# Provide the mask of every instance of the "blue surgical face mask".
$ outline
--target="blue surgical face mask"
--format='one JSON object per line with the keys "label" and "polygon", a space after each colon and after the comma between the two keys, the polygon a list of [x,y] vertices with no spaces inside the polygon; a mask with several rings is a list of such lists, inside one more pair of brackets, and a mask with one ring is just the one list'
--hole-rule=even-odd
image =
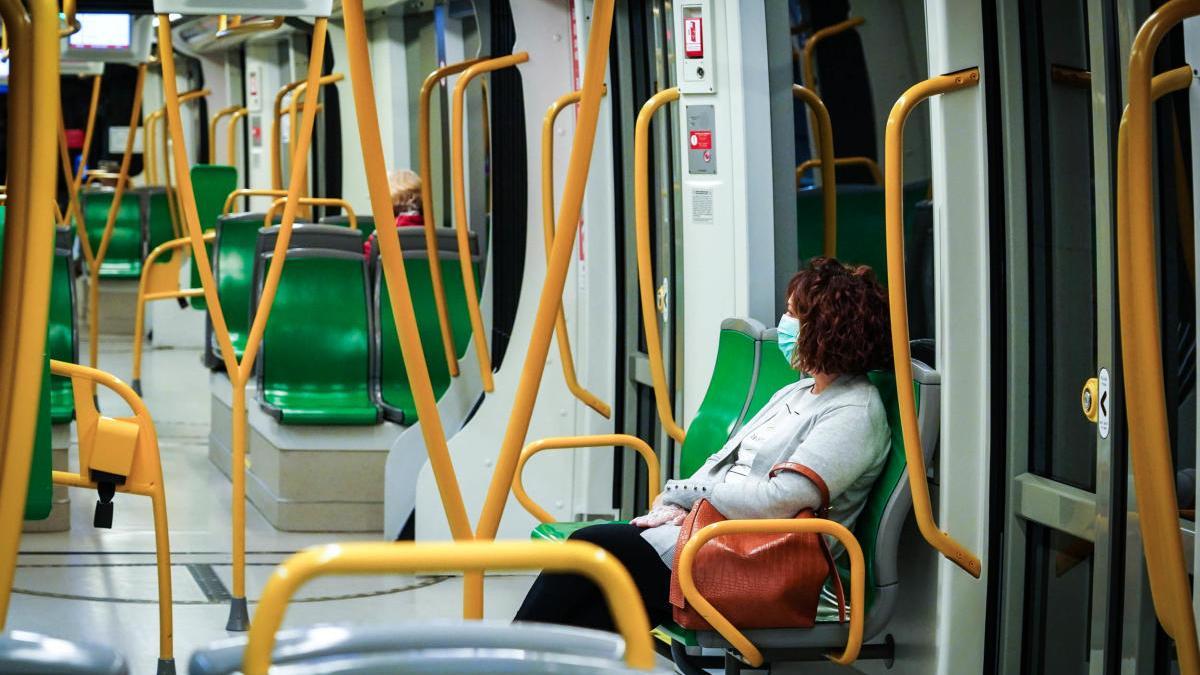
{"label": "blue surgical face mask", "polygon": [[785,312],[780,318],[777,326],[778,336],[778,345],[780,350],[787,360],[789,364],[793,362],[793,356],[797,341],[800,329],[799,319]]}

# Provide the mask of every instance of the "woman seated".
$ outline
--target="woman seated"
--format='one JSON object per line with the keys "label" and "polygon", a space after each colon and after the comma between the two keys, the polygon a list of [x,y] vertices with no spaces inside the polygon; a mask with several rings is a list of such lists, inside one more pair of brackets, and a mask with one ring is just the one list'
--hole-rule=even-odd
{"label": "woman seated", "polygon": [[[424,222],[421,210],[421,178],[415,173],[410,170],[399,170],[389,174],[389,184],[391,200],[395,219],[395,227],[422,227]],[[364,253],[369,259],[378,233],[373,231],[364,243]]]}
{"label": "woman seated", "polygon": [[[889,426],[881,398],[865,373],[891,364],[887,297],[868,266],[848,267],[833,259],[817,258],[790,280],[787,291],[787,311],[779,320],[779,347],[794,368],[810,376],[782,389],[688,480],[670,480],[648,513],[626,524],[599,524],[576,531],[570,539],[590,542],[609,551],[627,567],[642,597],[652,625],[670,621],[669,587],[680,525],[694,504],[705,498],[728,519],[791,518],[804,509],[818,509],[827,493],[830,519],[852,528],[885,462],[890,446]],[[615,627],[599,588],[579,575],[542,573],[535,581],[515,619],[611,630]],[[772,468],[785,463],[794,469],[771,476]]]}

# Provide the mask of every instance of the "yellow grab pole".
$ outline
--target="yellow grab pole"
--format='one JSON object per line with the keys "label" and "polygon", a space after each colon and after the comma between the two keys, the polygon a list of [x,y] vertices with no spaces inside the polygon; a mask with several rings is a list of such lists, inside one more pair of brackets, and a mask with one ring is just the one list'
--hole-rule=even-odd
{"label": "yellow grab pole", "polygon": [[68,192],[68,200],[67,211],[64,218],[74,220],[78,234],[85,263],[90,264],[93,254],[87,235],[86,229],[82,227],[82,218],[76,218],[78,205],[77,196],[73,189],[74,178],[67,147],[68,143],[62,114],[60,108],[59,125],[59,132],[60,162]]}
{"label": "yellow grab pole", "polygon": [[491,357],[482,317],[470,249],[469,234],[470,225],[467,214],[464,162],[464,102],[466,89],[472,79],[482,73],[491,72],[526,62],[529,58],[527,52],[518,53],[487,60],[469,66],[457,79],[452,102],[451,157],[453,198],[460,267],[463,280],[468,313],[472,327],[472,335],[480,370],[483,390],[490,393],[494,390]]}
{"label": "yellow grab pole", "polygon": [[[69,180],[68,185],[68,217],[73,217],[76,224],[76,230],[81,242],[81,247],[86,263],[90,266],[93,255],[93,251],[88,239],[78,194],[81,188],[93,136],[101,86],[101,75],[92,76],[92,86],[83,144],[80,155],[79,165]],[[67,171],[71,173],[68,156]],[[60,118],[62,113],[60,104]]]}
{"label": "yellow grab pole", "polygon": [[634,172],[635,227],[640,305],[658,416],[665,432],[678,443],[683,443],[687,433],[676,421],[673,414],[671,396],[666,377],[653,288],[653,263],[651,259],[649,212],[649,181],[648,158],[650,124],[656,111],[667,103],[678,100],[680,93],[676,86],[658,92],[646,101],[639,112],[635,125]]}
{"label": "yellow grab pole", "polygon": [[1130,458],[1148,573],[1156,614],[1166,633],[1175,641],[1181,673],[1200,674],[1200,658],[1187,571],[1179,533],[1179,517],[1165,396],[1157,290],[1158,285],[1154,209],[1151,78],[1155,52],[1164,36],[1186,18],[1200,14],[1200,0],[1171,0],[1160,6],[1143,24],[1131,47],[1128,76],[1128,153],[1125,175],[1128,189],[1117,198],[1128,206],[1118,206],[1118,215],[1125,212],[1126,234],[1118,236],[1119,302],[1126,407],[1129,423]]}
{"label": "yellow grab pole", "polygon": [[[862,166],[869,171],[875,184],[881,186],[883,185],[883,174],[877,162],[869,157],[861,156],[833,158],[833,167],[852,166]],[[804,173],[821,166],[821,160],[809,159],[796,166],[795,172],[797,188]]]}
{"label": "yellow grab pole", "polygon": [[[543,119],[542,136],[542,202],[544,239],[547,258],[549,256],[554,236],[554,124],[558,115],[566,106],[577,103],[582,95],[578,90],[559,97],[548,109]],[[582,402],[607,419],[611,416],[611,408],[579,383],[575,369],[565,318],[560,301],[560,305],[555,322],[555,332],[564,378],[570,391]]]}
{"label": "yellow grab pole", "polygon": [[[52,254],[55,236],[51,228],[43,226],[53,218],[52,199],[56,184],[55,169],[56,120],[46,113],[60,106],[58,12],[54,0],[28,0],[32,20],[18,0],[0,0],[0,12],[13,44],[9,105],[9,134],[25,134],[25,140],[19,144],[26,154],[15,154],[10,144],[8,172],[13,202],[24,202],[22,219],[8,219],[0,295],[0,335],[7,336],[0,351],[0,460],[0,630],[7,615],[18,550],[40,400],[50,287]],[[9,245],[19,245],[25,250],[12,250]],[[21,173],[27,178],[13,181]]]}
{"label": "yellow grab pole", "polygon": [[76,0],[63,0],[62,9],[63,22],[67,27],[60,30],[59,34],[60,38],[69,36],[81,30],[81,25],[76,17],[77,5]]}
{"label": "yellow grab pole", "polygon": [[[281,161],[282,143],[281,137],[282,103],[284,97],[301,87],[308,88],[307,80],[298,80],[287,84],[280,88],[275,97],[273,112],[274,113],[271,142],[272,178],[272,189],[282,189],[282,165]],[[341,81],[345,76],[341,73],[335,73],[319,77],[314,86],[323,86]],[[290,119],[294,121],[295,117],[295,108],[290,106]],[[295,142],[289,139],[289,146],[295,148]],[[296,131],[292,128],[288,133],[294,137]],[[294,92],[294,97],[300,92]]]}
{"label": "yellow grab pole", "polygon": [[626,434],[602,434],[569,437],[555,437],[537,440],[527,445],[521,452],[514,475],[512,491],[517,500],[532,515],[543,523],[555,522],[554,517],[534,502],[524,489],[522,477],[524,467],[528,460],[540,452],[553,449],[586,448],[620,445],[635,450],[647,464],[648,500],[652,504],[660,493],[660,468],[658,458],[651,447],[642,439]]}
{"label": "yellow grab pole", "polygon": [[539,542],[465,543],[345,543],[311,547],[294,555],[277,567],[264,589],[256,623],[251,629],[244,654],[243,671],[248,675],[266,675],[270,667],[276,631],[281,625],[289,600],[300,587],[315,577],[337,574],[386,574],[435,571],[534,570],[577,573],[589,578],[599,586],[625,644],[624,661],[631,669],[648,670],[655,666],[655,658],[647,615],[629,572],[608,552],[590,543],[573,541],[564,543]]}
{"label": "yellow grab pole", "polygon": [[[162,243],[152,250],[144,261],[142,274],[139,280],[135,318],[132,373],[131,380],[135,392],[140,395],[140,381],[143,341],[145,307],[146,303],[153,300],[189,297],[199,297],[203,295],[203,289],[182,289],[169,292],[152,292],[150,284],[154,283],[157,260],[168,252],[173,256],[181,256],[190,248],[190,237],[181,237]],[[175,274],[174,283],[177,287],[179,266],[164,262],[163,266]],[[203,234],[204,242],[211,243],[215,238],[215,231],[210,231]]]}
{"label": "yellow grab pole", "polygon": [[156,129],[159,119],[164,115],[164,110],[158,110],[150,113],[143,119],[143,144],[144,178],[147,185],[154,185],[159,184],[156,150]]}
{"label": "yellow grab pole", "polygon": [[816,533],[833,537],[844,546],[851,567],[848,643],[840,656],[828,655],[829,660],[841,665],[848,665],[854,662],[861,648],[864,627],[865,587],[865,564],[862,549],[853,534],[841,524],[827,519],[813,518],[809,519],[776,519],[728,520],[708,525],[699,531],[684,545],[676,571],[679,583],[687,602],[737,650],[751,667],[758,668],[764,660],[760,651],[705,598],[695,584],[692,570],[695,557],[702,546],[715,537],[739,534]]}
{"label": "yellow grab pole", "polygon": [[[615,0],[597,0],[592,7],[592,18],[583,73],[582,95],[552,250],[535,317],[528,350],[522,368],[511,415],[500,446],[493,475],[485,498],[476,532],[476,539],[494,539],[514,477],[516,463],[527,434],[545,366],[554,325],[575,243],[578,222],[592,157],[607,64]],[[472,572],[464,578],[464,617],[481,618],[483,606],[483,576]]]}
{"label": "yellow grab pole", "polygon": [[419,418],[421,431],[452,536],[457,540],[471,540],[472,533],[432,386],[415,316],[398,235],[395,228],[387,226],[392,213],[392,208],[367,47],[368,42],[362,0],[343,0],[344,23],[355,112],[371,201],[371,210],[377,224],[377,236],[384,272],[401,350]]}
{"label": "yellow grab pole", "polygon": [[[861,17],[851,17],[851,18],[815,31],[805,40],[803,47],[802,66],[801,73],[803,86],[816,94],[818,91],[814,69],[815,49],[821,41],[833,36],[853,29],[865,23],[865,19]],[[810,114],[810,130],[816,126],[816,120]]]}
{"label": "yellow grab pole", "polygon": [[904,254],[903,197],[903,130],[908,116],[919,103],[930,97],[974,86],[979,83],[979,72],[976,67],[957,72],[930,78],[909,88],[895,103],[887,120],[885,134],[885,204],[888,287],[896,385],[914,513],[920,532],[930,545],[977,579],[981,573],[980,559],[947,533],[939,529],[933,515],[915,401],[910,349]]}
{"label": "yellow grab pole", "polygon": [[814,90],[794,84],[792,88],[794,98],[800,99],[807,104],[812,113],[810,119],[815,119],[818,132],[821,173],[821,182],[824,216],[823,249],[825,257],[835,257],[837,249],[836,208],[836,184],[833,135],[830,116],[826,107]]}
{"label": "yellow grab pole", "polygon": [[242,23],[240,17],[235,17],[235,22],[227,22],[227,27],[223,29],[219,29],[215,35],[216,40],[236,35],[250,33],[265,32],[277,29],[284,24],[285,18],[281,16],[274,17],[273,19],[264,19]]}
{"label": "yellow grab pole", "polygon": [[[358,224],[357,217],[350,203],[343,199],[335,198],[301,197],[297,199],[300,204],[308,206],[327,206],[338,207],[346,213],[349,229],[358,230]],[[264,215],[264,227],[270,227],[277,211],[287,203],[287,197],[280,197],[273,201]]]}
{"label": "yellow grab pole", "polygon": [[431,72],[422,83],[419,98],[419,165],[421,180],[422,213],[427,253],[436,309],[445,357],[451,377],[459,376],[458,359],[448,312],[436,234],[437,223],[433,206],[432,191],[433,174],[432,169],[430,131],[430,108],[433,91],[442,79],[460,72],[483,60],[476,58],[441,67]]}
{"label": "yellow grab pole", "polygon": [[[315,97],[305,102],[300,133],[301,142],[287,192],[289,198],[261,294],[259,305],[253,318],[243,356],[240,363],[234,353],[201,232],[192,184],[188,172],[178,94],[175,85],[175,67],[170,28],[165,16],[159,15],[159,38],[169,130],[174,144],[173,157],[178,174],[179,190],[195,263],[199,271],[209,312],[232,387],[232,522],[233,594],[227,630],[244,630],[248,621],[245,590],[245,479],[247,434],[245,386],[249,379],[279,283],[298,205],[296,197],[300,191],[306,172],[307,146],[311,139],[316,105]],[[309,86],[315,86],[322,65],[328,20],[319,16],[314,23],[308,74]]]}
{"label": "yellow grab pole", "polygon": [[134,143],[141,118],[142,96],[147,67],[145,63],[138,66],[128,133],[118,175],[101,240],[94,253],[89,270],[88,304],[89,318],[89,365],[93,368],[97,367],[99,344],[99,287],[100,271],[108,250],[120,206],[129,181],[129,169],[133,153]]}
{"label": "yellow grab pole", "polygon": [[229,165],[237,167],[237,148],[236,143],[238,122],[248,115],[248,109],[240,106],[236,111],[231,114],[227,129],[227,150]]}
{"label": "yellow grab pole", "polygon": [[[163,158],[162,167],[162,182],[168,202],[168,210],[171,217],[173,236],[177,238],[185,236],[182,225],[183,216],[180,210],[180,206],[175,187],[172,183],[171,162],[169,135],[164,127],[161,139],[161,153]],[[166,109],[165,104],[162,109],[158,111],[154,120],[156,129],[160,122],[165,122]],[[147,134],[147,138],[152,138],[154,134]],[[156,175],[157,173],[157,160],[156,162]]]}
{"label": "yellow grab pole", "polygon": [[208,163],[216,165],[217,131],[219,121],[225,117],[233,114],[242,108],[237,105],[232,105],[217,111],[211,118],[209,128]]}
{"label": "yellow grab pole", "polygon": [[222,209],[222,215],[227,215],[231,213],[234,204],[239,197],[252,197],[256,196],[269,197],[285,197],[289,194],[287,190],[260,188],[243,188],[235,190],[228,195]]}

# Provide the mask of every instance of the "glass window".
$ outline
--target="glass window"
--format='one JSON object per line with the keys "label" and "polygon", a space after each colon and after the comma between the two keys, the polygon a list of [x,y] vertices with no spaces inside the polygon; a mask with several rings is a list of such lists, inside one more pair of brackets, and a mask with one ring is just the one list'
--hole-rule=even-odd
{"label": "glass window", "polygon": [[1027,542],[1026,594],[1023,646],[1023,673],[1088,674],[1093,545],[1086,540],[1031,522],[1026,525]]}

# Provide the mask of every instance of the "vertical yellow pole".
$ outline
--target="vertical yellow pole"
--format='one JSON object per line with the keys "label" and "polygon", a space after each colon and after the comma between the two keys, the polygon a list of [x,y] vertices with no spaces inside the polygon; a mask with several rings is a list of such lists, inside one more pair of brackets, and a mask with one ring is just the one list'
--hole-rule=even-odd
{"label": "vertical yellow pole", "polygon": [[797,85],[793,85],[793,95],[807,104],[812,112],[812,117],[817,123],[819,138],[818,149],[820,154],[821,180],[824,214],[824,225],[823,252],[826,257],[835,257],[837,249],[836,208],[836,175],[831,118],[821,98],[813,90]]}
{"label": "vertical yellow pole", "polygon": [[99,280],[100,270],[106,255],[117,217],[129,179],[129,168],[132,158],[134,143],[141,116],[142,95],[147,67],[144,63],[138,66],[133,97],[133,101],[128,133],[118,177],[103,234],[89,269],[88,305],[89,315],[89,365],[93,368],[97,368],[99,343]]}
{"label": "vertical yellow pole", "polygon": [[79,192],[81,188],[93,136],[101,86],[102,77],[97,75],[92,77],[92,86],[84,138],[77,170],[75,170],[68,186],[69,201],[68,206],[68,217],[73,217],[76,225],[76,230],[81,242],[81,248],[84,255],[85,263],[90,267],[94,254],[88,237],[79,199]]}
{"label": "vertical yellow pole", "polygon": [[[282,189],[281,142],[282,101],[287,94],[305,82],[305,80],[298,80],[282,86],[276,94],[273,106],[273,122],[271,132],[271,189]],[[294,134],[294,129],[288,132]]]}
{"label": "vertical yellow pole", "polygon": [[21,243],[25,250],[18,256],[6,246],[0,312],[0,334],[10,337],[0,356],[0,387],[6,390],[0,403],[0,467],[0,630],[7,614],[20,538],[42,380],[54,233],[46,224],[54,217],[51,196],[55,188],[56,120],[45,112],[59,108],[59,59],[58,10],[53,0],[28,0],[32,21],[18,0],[0,0],[0,14],[14,41],[10,96],[10,133],[27,133],[26,155],[9,155],[9,181],[19,172],[29,174],[20,191],[11,191],[13,201],[25,201],[25,220],[8,220],[6,244]]}
{"label": "vertical yellow pole", "polygon": [[232,105],[217,111],[211,118],[209,125],[208,162],[211,164],[217,164],[217,132],[219,121],[225,117],[235,113],[241,108],[237,105]]}
{"label": "vertical yellow pole", "polygon": [[[529,348],[524,361],[511,415],[501,445],[476,532],[476,539],[494,539],[511,486],[516,464],[527,433],[544,370],[553,328],[574,246],[580,212],[592,156],[607,63],[615,0],[597,0],[592,7],[592,22],[587,47],[581,100],[555,236],[534,322]],[[472,573],[465,578],[464,617],[482,618],[483,600],[483,579],[481,573]]]}
{"label": "vertical yellow pole", "polygon": [[238,122],[247,116],[248,112],[247,108],[240,108],[232,114],[228,126],[227,150],[229,165],[236,167],[238,156],[236,143],[238,126]]}
{"label": "vertical yellow pole", "polygon": [[362,0],[343,0],[344,21],[355,110],[371,202],[372,213],[376,222],[380,252],[402,354],[420,421],[420,427],[452,536],[459,541],[472,539],[471,529],[434,395],[418,330],[398,235],[394,227],[387,227],[392,209],[367,46],[367,38]]}

